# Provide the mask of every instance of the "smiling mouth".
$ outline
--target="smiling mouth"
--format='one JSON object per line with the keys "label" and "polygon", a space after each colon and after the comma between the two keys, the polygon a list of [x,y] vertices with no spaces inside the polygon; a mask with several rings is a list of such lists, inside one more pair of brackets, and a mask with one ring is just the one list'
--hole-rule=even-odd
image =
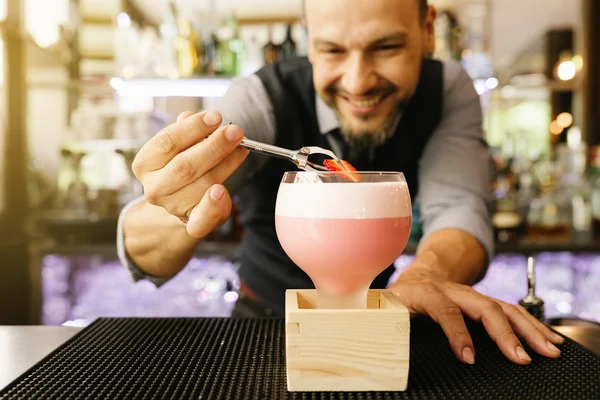
{"label": "smiling mouth", "polygon": [[370,96],[361,98],[354,98],[346,96],[341,96],[349,105],[356,110],[366,112],[371,112],[385,100],[389,96],[391,92],[385,92],[374,96]]}

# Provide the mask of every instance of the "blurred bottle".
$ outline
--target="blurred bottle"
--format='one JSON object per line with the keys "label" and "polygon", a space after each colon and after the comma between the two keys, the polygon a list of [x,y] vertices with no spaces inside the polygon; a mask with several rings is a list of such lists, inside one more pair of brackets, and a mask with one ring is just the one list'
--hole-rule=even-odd
{"label": "blurred bottle", "polygon": [[286,36],[284,40],[281,44],[281,56],[285,58],[292,57],[296,55],[296,43],[293,39],[292,34],[292,25],[288,23],[287,27]]}
{"label": "blurred bottle", "polygon": [[521,230],[523,223],[523,219],[519,211],[517,192],[511,188],[504,197],[496,200],[496,208],[492,218],[492,223],[494,228],[496,239],[500,242],[517,242],[521,236]]}
{"label": "blurred bottle", "polygon": [[140,35],[138,31],[138,27],[132,22],[128,14],[122,13],[117,16],[117,26],[114,37],[114,60],[116,76],[131,79],[136,77],[139,73],[139,66],[138,53],[140,44]]}
{"label": "blurred bottle", "polygon": [[165,17],[159,28],[160,36],[160,48],[158,60],[160,60],[155,67],[156,72],[158,76],[170,78],[178,78],[179,76],[178,60],[177,55],[177,43],[179,30],[176,21],[176,13],[174,4],[170,2],[169,7],[169,11]]}
{"label": "blurred bottle", "polygon": [[239,25],[235,17],[230,16],[220,30],[220,40],[221,62],[222,74],[232,76],[242,74],[242,65],[244,57],[244,46],[243,42],[239,36]]}
{"label": "blurred bottle", "polygon": [[558,184],[557,177],[553,174],[540,176],[539,180],[541,188],[541,193],[532,200],[527,218],[527,231],[528,235],[531,239],[538,240],[567,241],[571,235],[572,225],[572,207],[570,193],[568,189]]}
{"label": "blurred bottle", "polygon": [[269,27],[269,34],[267,43],[263,46],[264,58],[265,64],[269,64],[275,62],[279,57],[280,51],[282,49],[273,42],[273,32],[272,27]]}
{"label": "blurred bottle", "polygon": [[518,181],[518,205],[519,213],[524,225],[527,218],[532,200],[536,197],[537,192],[537,188],[535,185],[533,174],[528,170],[524,170],[519,174]]}
{"label": "blurred bottle", "polygon": [[217,75],[221,73],[221,60],[220,43],[217,36],[214,32],[211,32],[209,36],[205,45],[205,63],[204,72],[209,75]]}
{"label": "blurred bottle", "polygon": [[87,154],[85,151],[65,148],[61,148],[61,152],[62,158],[70,164],[72,175],[72,179],[62,196],[58,199],[60,208],[67,210],[72,217],[84,219],[88,217],[89,213],[88,206],[88,196],[89,188],[83,178],[82,161]]}
{"label": "blurred bottle", "polygon": [[495,211],[492,217],[492,222],[496,238],[500,242],[517,242],[520,238],[523,225],[523,217],[520,211],[518,191],[516,189],[517,177],[514,171],[511,160],[498,158],[496,160],[496,175],[494,181],[495,207]]}
{"label": "blurred bottle", "polygon": [[260,69],[264,65],[264,61],[262,51],[262,47],[258,41],[256,36],[252,36],[249,41],[247,45],[247,49],[245,59],[243,65],[243,71],[241,75],[248,76],[254,73]]}
{"label": "blurred bottle", "polygon": [[204,35],[200,32],[197,32],[197,38],[195,42],[195,47],[198,60],[197,65],[194,72],[197,75],[201,75],[206,74],[206,64],[207,66],[206,57],[206,44],[203,39]]}
{"label": "blurred bottle", "polygon": [[145,24],[140,33],[138,48],[139,59],[138,64],[139,76],[144,77],[154,77],[157,73],[156,68],[161,66],[159,60],[161,47],[160,46],[160,42],[157,31],[152,27]]}
{"label": "blurred bottle", "polygon": [[592,187],[589,181],[585,177],[572,177],[578,180],[565,184],[567,185],[566,189],[570,191],[571,200],[573,239],[576,241],[589,241],[592,235],[591,205],[592,191]]}
{"label": "blurred bottle", "polygon": [[[180,15],[177,19],[178,33],[176,41],[176,46],[179,74],[180,77],[187,78],[192,77],[198,70],[199,60],[196,45],[200,36],[193,27],[190,20]],[[173,3],[171,3],[173,15],[177,16],[177,12]]]}

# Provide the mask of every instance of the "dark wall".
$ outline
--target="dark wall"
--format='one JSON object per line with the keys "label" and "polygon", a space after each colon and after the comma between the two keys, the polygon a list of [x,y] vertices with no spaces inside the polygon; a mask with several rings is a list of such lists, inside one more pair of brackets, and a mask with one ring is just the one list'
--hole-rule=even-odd
{"label": "dark wall", "polygon": [[600,1],[596,0],[584,0],[583,20],[584,34],[584,44],[585,48],[583,56],[584,62],[583,94],[584,110],[583,132],[587,142],[591,145],[600,145]]}

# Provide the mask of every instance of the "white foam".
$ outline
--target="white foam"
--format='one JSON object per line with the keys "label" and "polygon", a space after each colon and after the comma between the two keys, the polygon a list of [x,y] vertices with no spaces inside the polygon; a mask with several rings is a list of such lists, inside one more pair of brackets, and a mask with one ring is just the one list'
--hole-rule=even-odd
{"label": "white foam", "polygon": [[357,219],[378,218],[393,218],[411,216],[410,196],[405,182],[353,182],[349,183],[281,183],[279,190],[275,213],[280,216],[311,218]]}

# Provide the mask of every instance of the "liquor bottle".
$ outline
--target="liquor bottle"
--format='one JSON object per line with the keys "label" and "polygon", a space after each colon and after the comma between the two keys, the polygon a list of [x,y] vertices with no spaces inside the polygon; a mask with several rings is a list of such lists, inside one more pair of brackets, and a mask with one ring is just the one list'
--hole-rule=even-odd
{"label": "liquor bottle", "polygon": [[[196,46],[198,39],[198,35],[188,18],[179,15],[176,19],[177,20],[178,34],[176,40],[176,45],[179,75],[181,77],[188,78],[193,76],[198,70],[199,61]],[[172,11],[174,15],[178,15],[174,5],[171,2]]]}
{"label": "liquor bottle", "polygon": [[217,75],[221,73],[221,60],[220,43],[217,36],[214,32],[211,32],[209,36],[205,45],[205,65],[204,69],[206,74],[211,75]]}
{"label": "liquor bottle", "polygon": [[493,184],[495,197],[494,211],[492,217],[492,223],[496,240],[500,242],[515,242],[519,240],[524,223],[524,219],[519,207],[520,203],[519,193],[517,189],[517,177],[514,170],[514,165],[512,160],[502,157],[495,158],[495,167]]}
{"label": "liquor bottle", "polygon": [[198,60],[197,65],[195,71],[194,71],[196,75],[201,75],[206,74],[206,64],[207,66],[206,57],[206,44],[204,40],[204,34],[198,31],[195,45],[196,47],[196,52]]}
{"label": "liquor bottle", "polygon": [[160,26],[159,33],[160,31],[160,50],[157,64],[155,68],[158,75],[162,77],[174,78],[178,78],[179,76],[177,53],[177,47],[178,27],[176,21],[176,13],[174,4],[171,1],[169,5],[169,10]]}
{"label": "liquor bottle", "polygon": [[540,182],[541,186],[539,195],[532,200],[527,217],[527,231],[529,239],[534,240],[567,242],[572,234],[572,218],[573,212],[570,194],[570,188],[564,185],[563,181],[555,173],[551,176],[544,176]]}
{"label": "liquor bottle", "polygon": [[221,60],[222,74],[231,76],[236,75],[240,75],[242,71],[242,66],[244,55],[244,46],[243,42],[239,36],[239,26],[235,18],[231,16],[220,30],[221,34],[220,42]]}
{"label": "liquor bottle", "polygon": [[247,76],[251,75],[260,69],[264,64],[264,60],[263,56],[262,47],[258,40],[256,36],[252,36],[248,42],[246,48],[245,56],[243,66],[242,75]]}
{"label": "liquor bottle", "polygon": [[296,54],[296,43],[293,39],[292,34],[292,25],[288,23],[287,27],[287,31],[285,40],[281,43],[281,56],[285,58],[295,56]]}
{"label": "liquor bottle", "polygon": [[269,64],[275,62],[279,57],[280,47],[275,44],[272,39],[272,27],[269,27],[269,33],[268,42],[263,46],[264,54],[264,58],[265,64]]}

